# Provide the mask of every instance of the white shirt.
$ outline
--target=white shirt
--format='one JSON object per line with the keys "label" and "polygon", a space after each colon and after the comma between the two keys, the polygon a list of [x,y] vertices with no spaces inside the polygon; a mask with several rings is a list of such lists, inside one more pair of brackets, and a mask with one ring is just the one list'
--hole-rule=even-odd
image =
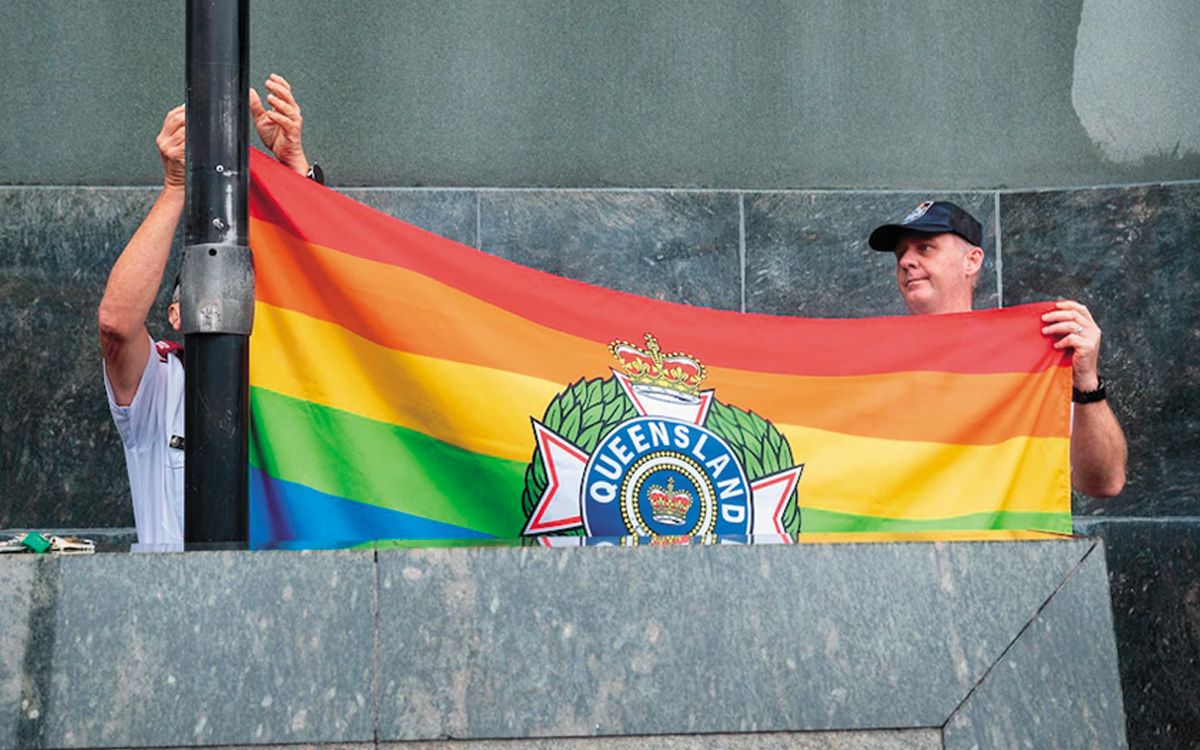
{"label": "white shirt", "polygon": [[184,515],[184,369],[177,355],[165,352],[159,342],[152,342],[146,365],[134,397],[128,406],[117,405],[105,370],[105,385],[111,414],[123,444],[131,491],[138,541],[133,551],[166,550],[181,550],[183,543]]}

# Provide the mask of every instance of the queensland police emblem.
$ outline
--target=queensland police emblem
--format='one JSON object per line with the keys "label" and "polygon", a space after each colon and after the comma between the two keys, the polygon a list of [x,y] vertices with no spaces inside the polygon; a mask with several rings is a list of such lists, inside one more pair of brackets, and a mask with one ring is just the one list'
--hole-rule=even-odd
{"label": "queensland police emblem", "polygon": [[933,205],[933,201],[924,201],[915,208],[901,221],[901,225],[906,225],[911,223],[922,217]]}
{"label": "queensland police emblem", "polygon": [[699,389],[707,370],[698,360],[684,353],[663,353],[653,335],[645,334],[646,348],[615,340],[609,347],[618,364],[610,378],[577,381],[551,401],[541,421],[532,419],[536,448],[526,472],[523,507],[527,520],[524,537],[581,536],[593,538],[754,537],[767,535],[774,540],[792,541],[801,529],[796,489],[804,466],[795,464],[787,440],[763,417],[717,400],[714,391]]}

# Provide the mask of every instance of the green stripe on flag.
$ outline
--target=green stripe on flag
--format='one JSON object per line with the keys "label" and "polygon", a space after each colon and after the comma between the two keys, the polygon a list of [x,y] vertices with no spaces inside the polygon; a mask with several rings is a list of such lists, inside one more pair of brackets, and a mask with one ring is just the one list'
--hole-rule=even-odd
{"label": "green stripe on flag", "polygon": [[[521,508],[525,464],[466,451],[421,433],[255,387],[250,396],[253,423],[249,458],[251,465],[279,479],[302,484],[321,492],[471,528],[500,537],[517,537],[527,521]],[[269,444],[259,439],[269,435]]]}
{"label": "green stripe on flag", "polygon": [[802,533],[895,532],[943,531],[948,530],[1033,530],[1072,534],[1072,522],[1070,513],[996,511],[936,519],[902,519],[856,515],[801,507]]}

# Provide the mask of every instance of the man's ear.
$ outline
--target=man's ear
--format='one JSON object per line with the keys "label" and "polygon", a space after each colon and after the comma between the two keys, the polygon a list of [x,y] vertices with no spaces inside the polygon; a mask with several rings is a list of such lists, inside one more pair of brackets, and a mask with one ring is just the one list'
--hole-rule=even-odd
{"label": "man's ear", "polygon": [[173,303],[168,306],[167,312],[169,323],[173,329],[177,331],[181,330],[181,322],[180,305],[177,303]]}
{"label": "man's ear", "polygon": [[984,258],[984,252],[982,248],[977,246],[973,246],[968,250],[964,256],[964,268],[966,275],[970,276],[979,272],[982,266]]}

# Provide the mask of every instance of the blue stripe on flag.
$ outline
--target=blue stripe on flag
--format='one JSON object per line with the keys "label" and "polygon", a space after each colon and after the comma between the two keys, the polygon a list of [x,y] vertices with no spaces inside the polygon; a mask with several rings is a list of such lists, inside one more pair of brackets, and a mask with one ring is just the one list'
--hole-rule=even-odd
{"label": "blue stripe on flag", "polygon": [[272,477],[251,466],[249,496],[249,539],[251,548],[282,546],[290,548],[316,548],[345,547],[373,540],[400,539],[489,539],[493,536],[475,530],[324,493],[306,486]]}

